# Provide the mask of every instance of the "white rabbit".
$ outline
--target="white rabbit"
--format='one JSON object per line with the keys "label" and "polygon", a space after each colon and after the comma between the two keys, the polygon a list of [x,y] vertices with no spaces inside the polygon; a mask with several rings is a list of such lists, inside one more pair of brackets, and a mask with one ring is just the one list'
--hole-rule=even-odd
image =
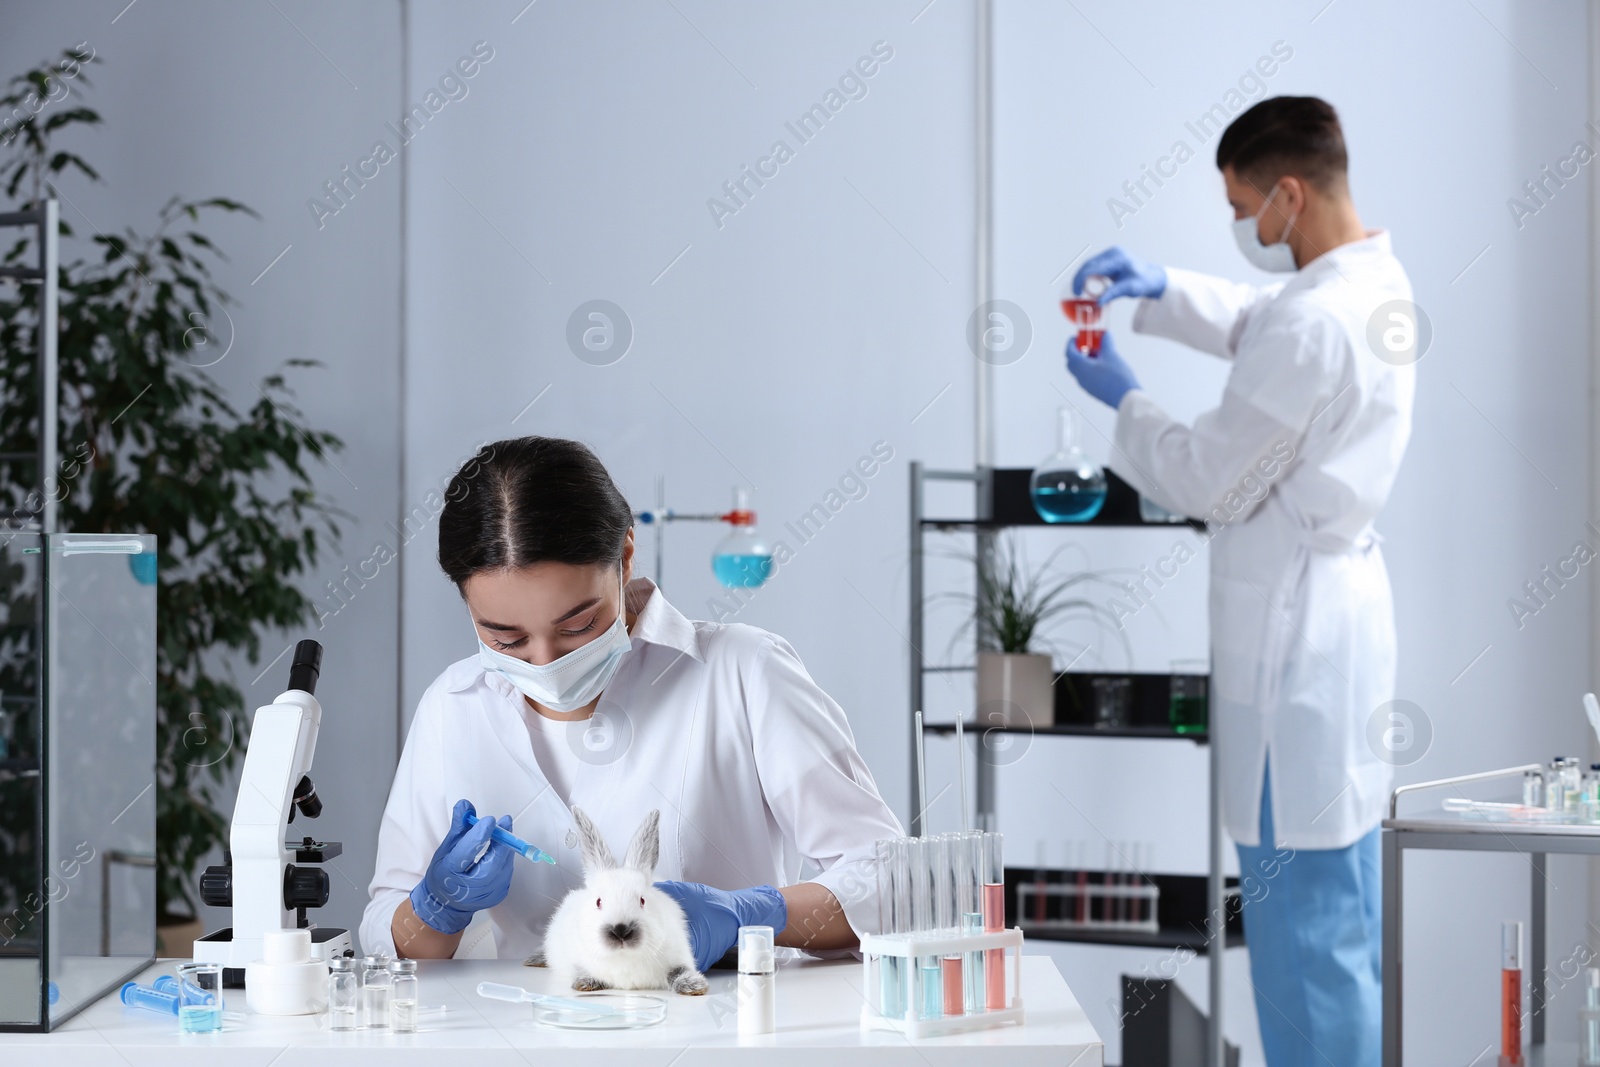
{"label": "white rabbit", "polygon": [[581,843],[585,883],[568,894],[551,918],[545,933],[543,952],[527,959],[528,965],[547,965],[576,990],[669,988],[678,994],[703,995],[709,983],[695,966],[686,917],[675,899],[651,885],[659,854],[659,810],[652,810],[633,836],[623,865],[619,867],[597,829],[580,809],[572,809]]}

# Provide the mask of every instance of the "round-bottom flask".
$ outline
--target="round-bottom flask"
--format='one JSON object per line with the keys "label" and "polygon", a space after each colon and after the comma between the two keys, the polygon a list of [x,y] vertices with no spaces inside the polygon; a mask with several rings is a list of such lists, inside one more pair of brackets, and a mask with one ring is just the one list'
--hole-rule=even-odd
{"label": "round-bottom flask", "polygon": [[1048,523],[1086,522],[1097,516],[1106,501],[1107,481],[1103,468],[1078,446],[1076,423],[1071,408],[1061,408],[1058,412],[1058,448],[1036,466],[1030,482],[1030,491],[1035,510]]}
{"label": "round-bottom flask", "polygon": [[734,528],[714,549],[712,559],[713,571],[720,584],[729,589],[759,587],[767,581],[773,570],[773,549],[770,543],[755,530],[755,513],[750,510],[747,491],[741,487],[735,487],[734,509],[723,518]]}

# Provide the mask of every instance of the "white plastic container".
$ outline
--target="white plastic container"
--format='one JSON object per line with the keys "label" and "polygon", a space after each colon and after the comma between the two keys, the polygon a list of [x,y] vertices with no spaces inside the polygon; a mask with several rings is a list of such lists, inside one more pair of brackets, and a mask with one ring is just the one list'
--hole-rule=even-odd
{"label": "white plastic container", "polygon": [[266,931],[263,937],[263,958],[249,963],[245,968],[246,1002],[252,1011],[261,1015],[286,1016],[318,1014],[327,1009],[328,964],[312,957],[309,929]]}

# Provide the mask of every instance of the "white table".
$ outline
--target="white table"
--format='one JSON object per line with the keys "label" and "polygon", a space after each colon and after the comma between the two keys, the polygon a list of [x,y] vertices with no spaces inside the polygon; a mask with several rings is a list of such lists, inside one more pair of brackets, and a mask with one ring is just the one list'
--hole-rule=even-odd
{"label": "white table", "polygon": [[[487,1000],[475,994],[479,981],[510,983],[541,992],[559,992],[549,972],[502,960],[423,960],[419,967],[422,1015],[416,1035],[396,1035],[381,1031],[331,1032],[325,1016],[269,1017],[248,1013],[242,990],[227,990],[225,1031],[208,1035],[179,1035],[175,1020],[124,1006],[112,994],[49,1034],[0,1034],[0,1063],[8,1067],[78,1067],[86,1064],[161,1067],[183,1064],[264,1067],[269,1064],[444,1063],[488,1067],[580,1063],[585,1067],[664,1067],[668,1064],[760,1064],[764,1067],[853,1067],[876,1063],[909,1067],[973,1067],[974,1063],[1103,1067],[1103,1044],[1049,957],[1026,955],[1022,961],[1026,1024],[909,1042],[897,1034],[860,1029],[862,965],[854,961],[787,961],[778,969],[778,1033],[743,1040],[737,1033],[735,975],[714,971],[705,997],[669,996],[669,1016],[660,1026],[635,1031],[575,1033],[533,1024],[530,1006]],[[170,960],[154,964],[138,978],[144,985],[173,968]]]}

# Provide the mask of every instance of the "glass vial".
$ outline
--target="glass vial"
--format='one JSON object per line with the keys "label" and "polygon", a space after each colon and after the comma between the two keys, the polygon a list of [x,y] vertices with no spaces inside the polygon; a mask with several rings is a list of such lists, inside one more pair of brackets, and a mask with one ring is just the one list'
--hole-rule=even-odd
{"label": "glass vial", "polygon": [[1591,968],[1584,971],[1584,1004],[1579,1013],[1579,1067],[1600,1067],[1600,968]]}
{"label": "glass vial", "polygon": [[417,1026],[419,986],[417,974],[417,961],[410,959],[396,959],[389,962],[388,969],[391,986],[389,1005],[389,1022],[391,1030],[396,1033],[416,1033]]}
{"label": "glass vial", "polygon": [[[987,832],[983,835],[982,852],[982,904],[983,928],[985,932],[998,932],[1005,929],[1004,868],[1002,852],[1003,836],[1000,832]],[[1000,1010],[1007,1007],[1005,975],[1005,950],[996,948],[984,950],[985,1007],[989,1010]]]}
{"label": "glass vial", "polygon": [[1542,773],[1536,770],[1529,770],[1524,773],[1523,790],[1523,804],[1528,807],[1541,808],[1545,807],[1544,788],[1544,779]]}
{"label": "glass vial", "polygon": [[[937,881],[936,910],[940,938],[952,938],[959,933],[959,894],[958,875],[960,834],[956,832],[940,834],[936,840],[935,870]],[[947,1016],[958,1016],[964,1013],[963,955],[958,951],[949,951],[941,954],[942,1013]]]}
{"label": "glass vial", "polygon": [[[934,841],[930,838],[915,838],[909,842],[912,880],[913,936],[923,938],[936,936],[934,851]],[[938,956],[920,956],[915,958],[917,973],[915,1006],[919,1018],[937,1018],[941,1015],[942,1001],[940,962]]]}
{"label": "glass vial", "polygon": [[[978,831],[963,831],[957,837],[955,866],[959,931],[962,936],[980,935],[983,931],[981,904],[982,894],[982,833]],[[965,952],[963,960],[964,987],[963,998],[964,1012],[971,1014],[984,1009],[984,985],[983,952]]]}
{"label": "glass vial", "polygon": [[328,1000],[331,1031],[348,1031],[357,1029],[358,983],[359,976],[356,970],[356,962],[348,957],[337,957],[329,961]]}
{"label": "glass vial", "polygon": [[363,957],[363,966],[361,996],[363,1011],[362,1025],[367,1028],[388,1028],[388,1007],[393,984],[387,968],[387,958],[380,953]]}
{"label": "glass vial", "polygon": [[[907,857],[907,838],[877,841],[876,853],[879,900],[880,930],[883,934],[904,934],[909,926],[909,895]],[[906,1011],[906,990],[910,961],[903,957],[886,955],[878,957],[878,1011],[886,1018],[904,1019]]]}
{"label": "glass vial", "polygon": [[1522,1063],[1522,973],[1523,927],[1520,921],[1502,923],[1502,1046],[1500,1064],[1504,1067],[1519,1067]]}

